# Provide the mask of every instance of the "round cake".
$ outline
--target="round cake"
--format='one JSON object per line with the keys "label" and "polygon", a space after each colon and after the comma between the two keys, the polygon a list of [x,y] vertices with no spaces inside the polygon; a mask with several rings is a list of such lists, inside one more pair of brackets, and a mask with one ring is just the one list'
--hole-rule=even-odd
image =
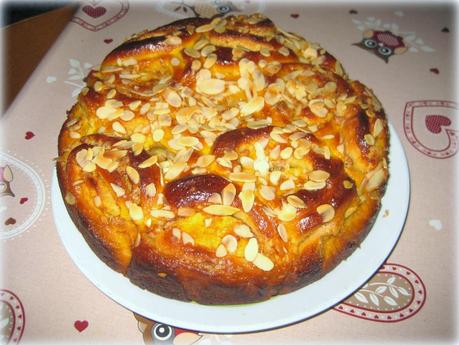
{"label": "round cake", "polygon": [[359,82],[349,79],[338,61],[317,44],[276,27],[271,20],[259,14],[222,17],[186,19],[133,35],[107,55],[99,67],[90,72],[76,103],[69,112],[59,135],[58,181],[70,216],[96,255],[110,267],[128,277],[133,284],[165,297],[205,304],[238,304],[260,301],[301,288],[328,273],[357,248],[370,229],[379,211],[388,177],[388,125],[382,106],[370,89]]}

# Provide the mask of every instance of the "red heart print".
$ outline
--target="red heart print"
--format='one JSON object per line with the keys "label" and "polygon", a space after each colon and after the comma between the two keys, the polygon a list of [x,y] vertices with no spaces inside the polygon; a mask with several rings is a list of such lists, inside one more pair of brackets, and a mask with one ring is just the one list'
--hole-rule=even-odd
{"label": "red heart print", "polygon": [[89,5],[85,5],[82,10],[88,15],[93,18],[97,18],[103,16],[106,12],[106,8],[100,6],[96,7],[91,6]]}
{"label": "red heart print", "polygon": [[111,39],[104,39],[104,42],[107,44],[111,43],[112,41],[113,43],[113,39],[109,38]]}
{"label": "red heart print", "polygon": [[5,225],[14,225],[16,223],[16,219],[15,219],[11,217],[9,218],[5,221]]}
{"label": "red heart print", "polygon": [[88,326],[89,324],[87,320],[78,320],[74,322],[74,327],[80,332],[84,331]]}
{"label": "red heart print", "polygon": [[437,68],[430,68],[430,72],[431,72],[435,74],[439,74],[439,69]]}
{"label": "red heart print", "polygon": [[299,17],[299,14],[295,13],[293,13],[290,15],[292,18],[296,18],[295,19]]}
{"label": "red heart print", "polygon": [[29,131],[27,131],[25,135],[25,139],[28,140],[32,139],[35,135],[33,132]]}
{"label": "red heart print", "polygon": [[442,115],[430,115],[426,116],[425,121],[426,126],[429,131],[435,134],[439,134],[442,130],[442,126],[447,126],[451,125],[451,121],[449,118]]}
{"label": "red heart print", "polygon": [[20,203],[21,205],[28,201],[28,198],[27,197],[23,197],[20,199]]}

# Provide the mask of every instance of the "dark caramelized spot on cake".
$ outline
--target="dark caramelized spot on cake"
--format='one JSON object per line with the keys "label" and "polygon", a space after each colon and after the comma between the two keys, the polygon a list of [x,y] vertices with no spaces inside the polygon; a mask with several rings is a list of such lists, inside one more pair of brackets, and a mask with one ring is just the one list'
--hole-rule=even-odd
{"label": "dark caramelized spot on cake", "polygon": [[240,128],[226,132],[217,137],[214,143],[213,149],[213,153],[217,155],[223,154],[225,151],[229,151],[233,150],[242,144],[251,142],[268,136],[273,127],[269,126],[261,128],[257,129],[245,128]]}
{"label": "dark caramelized spot on cake", "polygon": [[165,186],[164,193],[165,197],[169,204],[177,208],[182,207],[193,206],[204,203],[208,200],[211,195],[215,193],[220,193],[225,186],[229,183],[225,178],[212,174],[205,175],[199,175],[189,176],[170,182]]}

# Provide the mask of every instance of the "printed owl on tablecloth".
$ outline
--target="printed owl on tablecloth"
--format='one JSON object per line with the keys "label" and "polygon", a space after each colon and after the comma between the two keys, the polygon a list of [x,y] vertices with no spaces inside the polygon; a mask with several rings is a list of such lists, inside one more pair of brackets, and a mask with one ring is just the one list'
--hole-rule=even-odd
{"label": "printed owl on tablecloth", "polygon": [[363,36],[361,42],[352,44],[359,47],[372,53],[382,59],[387,63],[390,57],[394,55],[399,55],[405,53],[408,49],[408,47],[401,36],[398,36],[387,30],[386,31],[370,30],[372,29],[363,31]]}
{"label": "printed owl on tablecloth", "polygon": [[202,335],[193,331],[186,330],[150,320],[134,313],[134,317],[138,320],[138,329],[142,334],[145,345],[155,345],[159,344],[166,345],[190,345],[194,344],[202,338]]}

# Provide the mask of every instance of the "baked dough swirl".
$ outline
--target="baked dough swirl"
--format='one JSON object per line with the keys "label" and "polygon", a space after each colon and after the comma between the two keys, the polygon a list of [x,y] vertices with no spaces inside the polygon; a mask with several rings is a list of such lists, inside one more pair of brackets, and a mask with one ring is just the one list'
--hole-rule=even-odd
{"label": "baked dough swirl", "polygon": [[135,34],[106,56],[99,68],[89,72],[87,83],[68,115],[59,135],[58,179],[69,214],[94,252],[110,267],[128,277],[135,284],[165,297],[207,304],[233,304],[259,301],[300,288],[322,277],[354,251],[368,232],[378,212],[388,177],[388,124],[381,104],[366,86],[348,78],[339,62],[319,45],[276,27],[271,20],[259,14],[222,17],[185,19],[151,30]]}

